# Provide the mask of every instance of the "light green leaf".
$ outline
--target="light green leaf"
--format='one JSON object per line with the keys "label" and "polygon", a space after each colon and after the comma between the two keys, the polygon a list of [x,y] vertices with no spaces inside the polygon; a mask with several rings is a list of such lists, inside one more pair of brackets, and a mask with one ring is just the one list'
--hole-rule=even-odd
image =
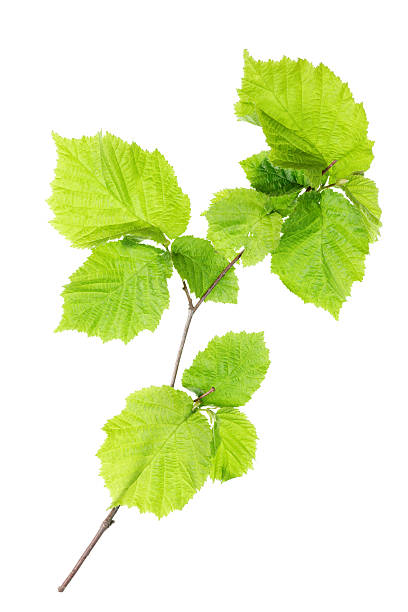
{"label": "light green leaf", "polygon": [[173,238],[183,233],[187,227],[190,211],[189,199],[180,189],[172,168],[161,154],[156,150],[152,152],[144,151],[134,143],[129,144],[108,133],[80,139],[67,139],[54,134],[58,155],[56,175],[52,184],[53,192],[48,204],[56,215],[51,224],[77,247],[89,247],[130,233],[168,245],[166,236]]}
{"label": "light green leaf", "polygon": [[236,477],[239,477],[246,473],[253,465],[253,461],[255,457],[257,436],[255,428],[248,419],[245,414],[234,408],[221,408],[216,414],[213,432],[212,453],[212,459],[210,475],[213,481],[217,479],[224,482]]}
{"label": "light green leaf", "polygon": [[145,388],[134,393],[128,397],[126,407],[119,415],[108,421],[104,427],[107,437],[97,454],[102,462],[101,474],[112,497],[112,506],[123,505],[130,507],[137,506],[141,512],[152,512],[160,518],[177,509],[182,509],[186,504],[203,485],[209,474],[211,454],[211,430],[207,420],[200,412],[193,412],[193,400],[186,393],[167,386]]}
{"label": "light green leaf", "polygon": [[362,281],[364,274],[364,258],[368,252],[369,236],[361,214],[344,196],[329,189],[320,194],[312,191],[301,196],[294,212],[283,224],[283,234],[278,248],[272,257],[272,271],[279,275],[285,285],[306,302],[311,302],[326,309],[337,319],[342,304],[350,293],[352,283],[357,280]]}
{"label": "light green leaf", "polygon": [[[275,213],[279,213],[280,217],[285,217],[293,211],[296,206],[297,202],[297,193],[289,193],[281,195],[271,195],[269,203],[271,210]],[[276,249],[278,245],[278,241],[275,246],[272,250]],[[282,226],[282,220],[280,223],[280,230]],[[279,235],[280,238],[280,231]]]}
{"label": "light green leaf", "polygon": [[381,210],[378,204],[378,189],[374,181],[363,176],[356,175],[350,178],[347,183],[342,186],[346,194],[349,198],[358,208],[362,214],[365,223],[370,236],[371,241],[375,241],[378,236],[379,230],[381,226]]}
{"label": "light green leaf", "polygon": [[184,371],[182,382],[183,386],[200,396],[214,386],[215,391],[201,400],[201,405],[211,405],[219,407],[237,407],[246,404],[260,385],[265,376],[269,366],[269,351],[265,345],[263,332],[257,333],[236,333],[230,332],[221,337],[216,336],[211,340],[206,349],[198,353],[190,368]]}
{"label": "light green leaf", "polygon": [[[209,241],[191,236],[183,236],[176,239],[171,245],[173,264],[183,280],[187,281],[190,291],[200,298],[228,264],[228,260],[216,251]],[[206,299],[216,302],[231,303],[237,303],[238,287],[238,281],[234,270],[231,268]]]}
{"label": "light green leaf", "polygon": [[169,296],[166,279],[171,276],[172,268],[169,253],[151,246],[138,244],[129,239],[121,242],[114,242],[96,247],[88,259],[71,277],[70,282],[65,288],[62,294],[64,298],[64,313],[60,324],[56,331],[72,329],[85,332],[90,336],[99,336],[104,342],[113,339],[118,338],[127,343],[142,330],[147,329],[153,331],[157,326],[164,310],[169,305]]}
{"label": "light green leaf", "polygon": [[336,179],[349,176],[353,171],[366,171],[373,160],[372,143],[367,137],[368,122],[362,104],[356,104],[347,85],[321,63],[316,67],[306,60],[293,61],[285,57],[279,61],[256,61],[246,52],[242,87],[239,91],[240,101],[235,109],[240,118],[261,124],[271,151],[271,162],[280,167],[305,169],[314,174],[314,186],[319,183],[322,171],[336,159],[337,163],[330,169],[330,176]]}
{"label": "light green leaf", "polygon": [[279,242],[282,219],[278,213],[273,212],[272,201],[269,196],[251,189],[232,189],[219,192],[212,201],[209,209],[204,213],[209,225],[207,237],[214,244],[215,248],[230,260],[240,249],[245,248],[242,260],[244,265],[253,265],[263,260],[266,255],[276,249]]}
{"label": "light green leaf", "polygon": [[243,168],[250,183],[257,190],[267,194],[277,196],[290,193],[296,195],[305,187],[309,186],[311,182],[305,171],[286,168],[280,168],[271,164],[269,151],[263,151],[248,158],[240,162],[241,167]]}

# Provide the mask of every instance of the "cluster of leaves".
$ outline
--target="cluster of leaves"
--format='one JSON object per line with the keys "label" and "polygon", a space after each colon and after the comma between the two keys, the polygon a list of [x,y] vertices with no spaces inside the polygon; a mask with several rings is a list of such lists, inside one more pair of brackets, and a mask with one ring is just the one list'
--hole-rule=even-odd
{"label": "cluster of leaves", "polygon": [[[155,330],[169,301],[167,282],[175,268],[192,293],[199,299],[228,263],[225,256],[216,251],[210,241],[192,236],[179,236],[186,230],[190,212],[189,201],[178,185],[171,167],[158,151],[150,153],[108,134],[69,140],[55,135],[58,152],[58,161],[50,205],[55,214],[53,225],[77,247],[92,248],[90,256],[72,276],[63,293],[65,309],[57,331],[74,329],[107,341],[117,338],[126,343],[142,330]],[[137,506],[142,512],[150,511],[160,517],[184,506],[210,475],[213,480],[225,481],[243,474],[252,466],[256,444],[256,431],[244,414],[237,409],[248,401],[263,379],[270,364],[262,333],[241,333],[214,338],[183,375],[183,386],[199,396],[215,386],[215,391],[199,400],[169,386],[153,387],[137,391],[128,398],[125,410],[106,424],[107,439],[98,453],[102,463],[101,473],[112,496],[113,505]],[[226,303],[237,303],[238,283],[235,271],[230,269],[206,299]]]}
{"label": "cluster of leaves", "polygon": [[289,289],[304,300],[326,309],[336,318],[350,291],[352,283],[363,278],[365,257],[369,249],[369,244],[377,239],[381,222],[377,187],[372,180],[363,175],[373,160],[372,143],[367,137],[367,120],[362,104],[355,103],[348,86],[324,65],[314,66],[305,60],[256,61],[245,52],[244,75],[236,109],[237,117],[261,127],[270,148],[241,162],[252,189],[225,189],[215,196],[206,215],[209,224],[208,237],[219,251],[230,258],[242,246],[246,249],[242,259],[244,265],[254,265],[272,252],[272,269]]}
{"label": "cluster of leaves", "polygon": [[[72,276],[63,293],[65,310],[57,331],[75,330],[99,337],[104,341],[120,339],[127,343],[142,330],[155,330],[169,302],[167,282],[173,271],[173,264],[192,291],[199,298],[228,263],[225,257],[216,251],[210,241],[190,236],[178,237],[186,230],[190,214],[189,200],[179,187],[172,168],[157,150],[151,153],[143,150],[134,143],[129,144],[110,134],[71,140],[54,135],[58,153],[58,160],[52,194],[49,203],[55,214],[52,224],[77,247],[92,248],[92,253],[85,262]],[[220,302],[237,303],[238,283],[234,270],[230,270],[207,299]],[[155,242],[157,246],[142,243],[147,240]]]}
{"label": "cluster of leaves", "polygon": [[[155,330],[169,302],[168,280],[175,268],[192,293],[199,299],[237,252],[243,249],[242,264],[254,265],[272,253],[272,269],[292,292],[337,316],[354,280],[362,280],[370,242],[376,241],[381,223],[377,189],[373,181],[363,175],[372,162],[372,142],[367,139],[367,122],[363,106],[354,102],[348,86],[323,65],[316,67],[304,60],[255,61],[245,53],[245,71],[236,111],[239,118],[262,127],[269,149],[240,162],[252,187],[224,190],[216,194],[205,216],[209,224],[207,240],[185,235],[190,215],[189,199],[180,188],[171,166],[158,151],[147,152],[110,134],[71,140],[54,135],[59,156],[50,204],[55,216],[52,225],[77,247],[93,250],[65,287],[63,315],[58,330],[77,330],[107,341],[118,338],[127,343],[142,330]],[[213,387],[215,391],[197,400],[185,392],[166,386],[142,389],[129,396],[125,410],[105,425],[107,437],[98,454],[102,462],[101,472],[112,497],[112,505],[137,506],[142,512],[151,511],[160,517],[183,507],[209,477],[223,481],[242,475],[252,466],[256,444],[256,430],[239,408],[247,403],[265,376],[269,361],[262,334],[241,333],[215,337],[184,373],[182,386],[200,397]],[[218,302],[237,303],[238,283],[234,270],[230,269],[206,299]]]}
{"label": "cluster of leaves", "polygon": [[107,437],[98,454],[102,464],[101,473],[112,496],[112,508],[118,505],[137,506],[141,512],[149,511],[161,517],[176,509],[182,509],[185,505],[202,486],[208,477],[223,482],[242,475],[251,467],[255,455],[257,434],[254,427],[243,413],[236,408],[246,404],[263,380],[269,365],[269,358],[262,334],[240,332],[214,338],[203,352],[198,353],[191,367],[185,370],[182,381],[184,387],[200,396],[214,386],[216,391],[196,401],[188,393],[166,386],[145,388],[129,395],[125,409],[104,426]]}

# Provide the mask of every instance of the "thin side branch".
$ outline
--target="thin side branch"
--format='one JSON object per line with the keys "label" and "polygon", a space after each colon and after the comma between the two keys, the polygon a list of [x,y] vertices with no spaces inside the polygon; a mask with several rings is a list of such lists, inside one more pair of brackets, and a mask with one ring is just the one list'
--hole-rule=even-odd
{"label": "thin side branch", "polygon": [[245,249],[242,249],[236,256],[224,269],[206,291],[194,307],[194,312],[196,312],[199,307],[213,290],[222,279],[241,257],[243,254]]}
{"label": "thin side branch", "polygon": [[336,159],[334,160],[323,170],[322,171],[322,175],[323,175],[333,166],[339,161]]}
{"label": "thin side branch", "polygon": [[205,397],[209,395],[215,391],[215,387],[213,385],[208,391],[197,397],[194,401],[194,403],[198,402]]}
{"label": "thin side branch", "polygon": [[322,191],[326,189],[328,189],[332,187],[336,186],[336,183],[331,183],[327,185],[321,187],[319,191],[321,192]]}
{"label": "thin side branch", "polygon": [[183,282],[183,289],[186,295],[188,302],[189,308],[193,309],[193,303],[186,283],[184,279]]}

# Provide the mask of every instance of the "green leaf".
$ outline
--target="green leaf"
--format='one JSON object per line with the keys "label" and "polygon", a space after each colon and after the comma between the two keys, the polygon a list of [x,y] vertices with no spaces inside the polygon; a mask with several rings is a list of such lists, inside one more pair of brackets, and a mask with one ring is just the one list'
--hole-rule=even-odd
{"label": "green leaf", "polygon": [[190,368],[184,371],[182,382],[183,386],[200,396],[214,386],[215,391],[201,400],[201,405],[211,405],[219,407],[234,407],[241,406],[247,403],[253,394],[259,387],[266,374],[270,363],[269,358],[269,352],[265,344],[263,332],[255,333],[236,333],[230,332],[221,337],[216,336],[211,340],[206,349],[198,353]]}
{"label": "green leaf", "polygon": [[203,485],[209,474],[211,454],[211,430],[207,420],[200,412],[193,412],[193,400],[186,393],[167,386],[145,388],[134,393],[128,397],[126,407],[119,415],[108,421],[104,427],[107,437],[98,454],[102,464],[101,474],[112,497],[112,506],[123,505],[130,507],[137,506],[141,512],[152,512],[160,518],[177,509],[182,509],[186,504]]}
{"label": "green leaf", "polygon": [[[297,194],[290,193],[285,195],[277,196],[270,196],[270,202],[273,211],[279,213],[281,217],[285,217],[292,213],[296,206],[297,202]],[[277,243],[274,251],[278,245]]]}
{"label": "green leaf", "polygon": [[237,409],[231,408],[224,408],[217,411],[213,431],[212,454],[212,459],[210,475],[213,481],[217,479],[224,482],[236,477],[239,477],[246,473],[253,465],[253,461],[255,457],[257,436],[255,428],[245,415]]}
{"label": "green leaf", "polygon": [[104,342],[113,339],[118,338],[127,343],[142,330],[147,329],[153,331],[157,326],[164,310],[169,304],[169,296],[166,279],[171,276],[172,268],[169,253],[151,246],[139,244],[128,239],[121,242],[114,242],[96,247],[88,259],[71,277],[70,282],[65,288],[62,294],[64,298],[64,313],[60,324],[56,331],[72,329],[85,332],[90,336],[99,336]]}
{"label": "green leaf", "polygon": [[305,187],[309,186],[311,182],[305,171],[278,167],[273,165],[269,158],[270,151],[263,151],[248,158],[240,162],[241,167],[243,168],[250,183],[257,190],[267,194],[277,196],[290,193],[296,195]]}
{"label": "green leaf", "polygon": [[235,109],[240,118],[261,124],[271,151],[270,159],[274,165],[290,168],[306,169],[314,174],[314,187],[321,182],[322,171],[333,161],[338,161],[330,170],[330,176],[337,179],[347,177],[354,171],[366,171],[373,160],[372,143],[367,137],[368,124],[363,106],[355,103],[349,88],[332,72],[323,63],[316,67],[306,60],[293,61],[285,57],[279,61],[255,61],[246,51],[242,87],[239,92],[240,101]]}
{"label": "green leaf", "polygon": [[[187,281],[190,291],[200,298],[228,264],[228,260],[218,253],[209,241],[191,236],[183,236],[176,239],[172,244],[172,257],[174,265],[183,280]],[[237,303],[238,287],[238,281],[234,270],[231,268],[206,299],[216,302],[231,303]]]}
{"label": "green leaf", "polygon": [[347,183],[342,186],[346,194],[349,198],[358,208],[362,214],[363,219],[369,232],[371,241],[375,241],[377,239],[381,225],[381,210],[378,204],[378,189],[374,181],[365,177],[356,175],[350,178]]}
{"label": "green leaf", "polygon": [[209,225],[207,237],[214,244],[215,248],[229,259],[233,258],[238,250],[245,248],[242,260],[244,265],[253,265],[263,260],[266,255],[276,249],[279,242],[282,219],[278,213],[272,213],[273,207],[271,198],[265,194],[249,189],[232,189],[219,192],[212,201],[209,209],[204,213]]}
{"label": "green leaf", "polygon": [[306,302],[311,302],[326,309],[337,319],[342,304],[350,293],[352,283],[357,280],[362,281],[364,274],[364,258],[368,252],[369,236],[361,213],[344,196],[329,189],[318,193],[312,191],[301,196],[294,212],[284,223],[282,237],[278,248],[272,257],[272,271],[279,275],[285,285]]}
{"label": "green leaf", "polygon": [[55,179],[52,184],[53,192],[48,204],[56,215],[51,224],[77,247],[87,247],[128,234],[132,234],[168,245],[167,236],[173,238],[183,233],[187,227],[190,211],[189,199],[180,189],[172,168],[161,154],[156,150],[152,152],[144,151],[134,143],[129,144],[108,133],[80,139],[67,139],[54,134],[58,155],[58,160]]}

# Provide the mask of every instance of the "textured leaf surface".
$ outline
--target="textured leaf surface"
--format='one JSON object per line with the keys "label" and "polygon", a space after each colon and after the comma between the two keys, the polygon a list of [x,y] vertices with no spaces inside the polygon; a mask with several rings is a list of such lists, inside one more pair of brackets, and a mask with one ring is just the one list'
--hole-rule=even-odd
{"label": "textured leaf surface", "polygon": [[49,204],[55,215],[53,226],[78,247],[88,247],[110,239],[118,238],[126,234],[133,234],[167,244],[168,240],[164,235],[173,238],[184,232],[187,226],[190,212],[189,198],[179,188],[173,169],[157,150],[152,152],[144,151],[134,143],[129,144],[110,134],[74,139],[63,138],[55,134],[54,138],[57,146],[58,160],[55,179],[52,184],[53,191]]}
{"label": "textured leaf surface", "polygon": [[224,482],[236,477],[239,477],[246,473],[252,467],[256,451],[256,444],[257,436],[255,428],[245,415],[237,409],[231,408],[223,408],[217,411],[213,431],[211,474],[212,481],[218,479],[219,481]]}
{"label": "textured leaf surface", "polygon": [[128,396],[126,408],[119,415],[108,421],[104,427],[107,437],[98,454],[102,463],[101,472],[112,498],[112,506],[120,505],[137,506],[141,512],[154,512],[159,518],[176,509],[182,509],[204,483],[209,474],[211,454],[211,430],[206,418],[198,412],[193,412],[193,400],[185,393],[166,386],[145,388]]}
{"label": "textured leaf surface", "polygon": [[151,246],[133,243],[129,239],[121,242],[114,242],[96,247],[88,259],[71,277],[70,282],[63,291],[64,303],[64,313],[57,331],[72,329],[85,332],[90,336],[98,336],[104,341],[118,338],[127,343],[142,330],[147,329],[153,331],[157,326],[164,310],[169,305],[169,294],[167,286],[167,278],[171,276],[172,266],[168,253]]}
{"label": "textured leaf surface", "polygon": [[354,171],[366,171],[373,160],[372,143],[367,137],[367,120],[362,104],[356,104],[347,85],[321,63],[316,67],[306,60],[293,61],[285,57],[279,61],[256,61],[245,52],[244,76],[239,94],[240,100],[235,109],[239,117],[261,125],[271,150],[271,161],[278,166],[312,170],[317,184],[322,171],[334,160],[338,160],[331,170],[331,176],[337,178],[347,177]]}
{"label": "textured leaf surface", "polygon": [[309,186],[311,182],[307,175],[304,171],[278,167],[273,165],[269,157],[271,152],[267,151],[263,151],[248,158],[240,162],[241,167],[243,168],[250,183],[257,190],[267,194],[277,196],[290,193],[297,195],[305,186]]}
{"label": "textured leaf surface", "polygon": [[[277,213],[282,217],[288,216],[294,209],[297,203],[297,194],[289,193],[288,194],[277,196],[270,196],[270,205],[273,211]],[[273,250],[277,249],[278,243],[277,243]],[[281,222],[280,227],[281,231],[282,224]]]}
{"label": "textured leaf surface", "polygon": [[[174,265],[182,279],[186,280],[191,292],[195,294],[198,298],[202,296],[209,287],[222,271],[228,264],[228,260],[216,251],[209,241],[191,236],[184,236],[176,239],[172,244],[172,257]],[[237,303],[238,287],[238,281],[234,270],[231,268],[206,299],[216,302],[233,303]]]}
{"label": "textured leaf surface", "polygon": [[212,201],[209,209],[205,213],[209,226],[207,236],[214,245],[216,249],[230,259],[241,249],[245,247],[245,251],[241,259],[244,265],[253,265],[263,260],[266,255],[276,249],[279,242],[282,220],[281,215],[276,212],[272,213],[273,208],[271,198],[265,194],[249,189],[232,189],[219,192]]}
{"label": "textured leaf surface", "polygon": [[357,280],[362,280],[364,273],[364,258],[368,252],[369,236],[361,214],[344,196],[331,190],[324,190],[321,194],[314,192],[306,193],[299,198],[296,209],[283,225],[283,233],[278,249],[272,256],[272,271],[278,274],[286,286],[306,302],[311,302],[326,309],[337,319],[342,304],[350,293],[352,283]]}
{"label": "textured leaf surface", "polygon": [[378,236],[379,230],[381,226],[381,210],[378,204],[378,189],[374,181],[362,176],[352,176],[348,182],[342,187],[349,198],[359,209],[362,214],[365,223],[370,236],[371,241],[375,241]]}
{"label": "textured leaf surface", "polygon": [[221,337],[216,336],[211,340],[206,349],[198,353],[191,367],[184,371],[182,382],[183,386],[199,395],[206,392],[214,385],[215,391],[200,401],[204,405],[213,405],[219,407],[235,407],[244,405],[259,387],[265,376],[269,366],[269,352],[265,344],[263,332],[257,333],[236,333],[230,332]]}

